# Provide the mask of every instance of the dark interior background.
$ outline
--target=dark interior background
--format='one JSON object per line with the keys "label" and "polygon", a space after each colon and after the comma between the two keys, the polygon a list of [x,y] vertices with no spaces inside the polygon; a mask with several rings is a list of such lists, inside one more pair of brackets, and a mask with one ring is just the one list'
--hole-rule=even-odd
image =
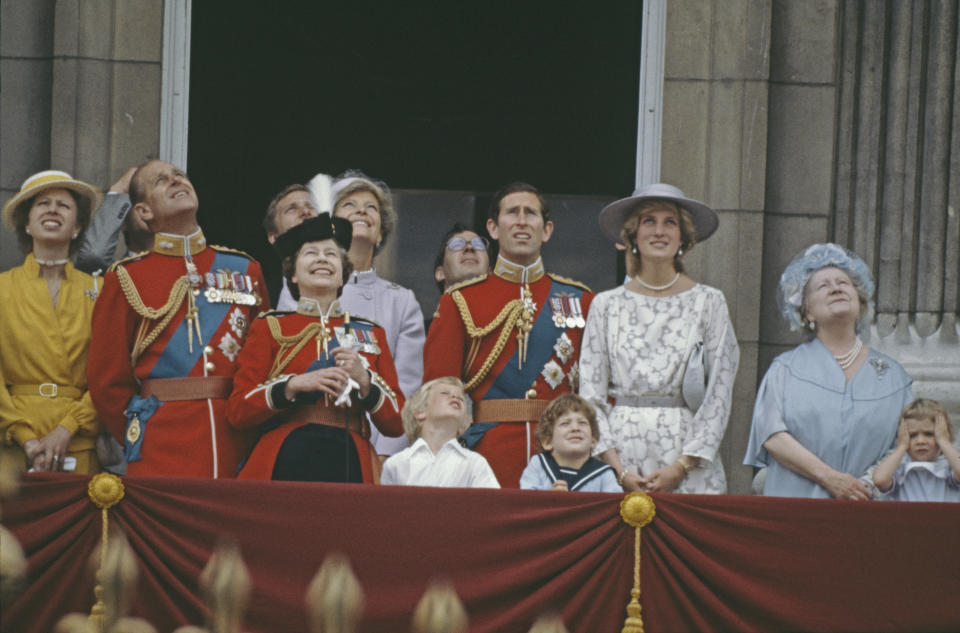
{"label": "dark interior background", "polygon": [[[272,196],[289,183],[306,181],[319,171],[334,174],[356,167],[389,183],[394,190],[414,190],[403,196],[398,242],[403,259],[413,255],[431,260],[428,265],[399,270],[395,280],[413,287],[421,284],[411,276],[430,269],[439,238],[457,218],[482,226],[482,212],[491,192],[508,182],[523,179],[536,185],[562,208],[570,198],[577,214],[557,219],[557,237],[567,233],[580,251],[604,247],[605,278],[616,278],[614,251],[597,236],[596,211],[603,202],[629,194],[633,187],[636,144],[641,2],[618,0],[595,3],[517,2],[366,2],[290,1],[269,3],[239,0],[229,3],[193,2],[191,45],[189,172],[201,198],[201,221],[211,241],[242,248],[262,261],[269,276],[278,272],[260,225]],[[461,191],[473,217],[418,212],[417,195]],[[598,265],[596,257],[578,257],[565,273],[587,279],[598,274],[580,268]],[[575,241],[589,231],[587,242]]]}

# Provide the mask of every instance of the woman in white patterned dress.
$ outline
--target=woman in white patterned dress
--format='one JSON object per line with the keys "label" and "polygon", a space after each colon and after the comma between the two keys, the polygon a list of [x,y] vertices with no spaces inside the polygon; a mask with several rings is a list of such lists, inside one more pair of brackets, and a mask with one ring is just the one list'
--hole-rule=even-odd
{"label": "woman in white patterned dress", "polygon": [[717,230],[717,212],[700,202],[686,198],[678,188],[659,183],[637,190],[633,196],[610,204],[600,214],[600,226],[611,239],[627,246],[628,267],[634,276],[621,287],[597,294],[590,308],[582,348],[580,393],[596,407],[601,430],[597,453],[617,471],[620,483],[626,491],[702,493],[725,493],[726,481],[718,450],[728,421],[740,351],[722,292],[698,283],[683,273],[682,256]]}

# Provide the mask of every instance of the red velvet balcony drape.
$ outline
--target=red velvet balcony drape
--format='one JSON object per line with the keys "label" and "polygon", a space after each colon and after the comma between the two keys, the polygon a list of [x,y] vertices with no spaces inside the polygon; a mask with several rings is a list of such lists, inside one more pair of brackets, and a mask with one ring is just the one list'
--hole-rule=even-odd
{"label": "red velvet balcony drape", "polygon": [[[431,578],[439,574],[452,581],[468,611],[474,632],[525,632],[540,612],[558,608],[572,632],[620,631],[632,582],[634,530],[619,520],[620,495],[516,491],[459,490],[287,483],[125,478],[126,497],[110,511],[111,522],[122,528],[141,562],[135,614],[151,619],[164,633],[185,622],[203,623],[196,579],[221,534],[237,540],[255,583],[244,630],[255,632],[306,631],[303,601],[306,588],[327,552],[340,551],[348,555],[368,599],[362,631],[396,633],[409,630],[409,617]],[[895,504],[725,496],[655,495],[657,517],[643,530],[641,599],[646,631],[960,631],[960,504]],[[3,523],[18,537],[28,554],[31,572],[24,593],[0,615],[3,632],[47,632],[63,613],[89,610],[94,598],[88,560],[100,537],[100,511],[87,498],[88,477],[64,475],[27,476],[19,496],[3,504]]]}

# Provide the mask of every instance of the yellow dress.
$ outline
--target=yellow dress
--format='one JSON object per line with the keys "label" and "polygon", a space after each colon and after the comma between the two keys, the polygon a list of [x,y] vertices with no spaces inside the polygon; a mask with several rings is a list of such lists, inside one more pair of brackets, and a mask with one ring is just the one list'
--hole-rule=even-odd
{"label": "yellow dress", "polygon": [[95,450],[95,441],[102,428],[88,392],[86,374],[88,350],[91,338],[91,317],[97,291],[94,278],[66,264],[65,279],[61,280],[56,308],[51,300],[46,281],[39,276],[39,267],[32,253],[27,255],[23,265],[0,274],[0,427],[5,453],[12,453],[25,470],[27,462],[21,446],[30,439],[41,439],[60,424],[73,433],[66,455],[77,458],[76,473],[100,472]]}

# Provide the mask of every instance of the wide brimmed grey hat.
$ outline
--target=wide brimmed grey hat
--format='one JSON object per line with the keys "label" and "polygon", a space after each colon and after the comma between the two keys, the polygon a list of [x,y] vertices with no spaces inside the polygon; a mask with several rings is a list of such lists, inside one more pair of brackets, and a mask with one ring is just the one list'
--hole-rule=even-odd
{"label": "wide brimmed grey hat", "polygon": [[604,207],[599,215],[599,221],[602,231],[613,241],[622,243],[621,232],[624,223],[632,210],[645,201],[660,200],[671,202],[687,210],[691,215],[695,229],[697,243],[704,241],[715,232],[719,224],[718,214],[712,208],[701,202],[685,197],[680,188],[664,183],[657,183],[644,186],[636,190],[632,196],[618,200]]}

